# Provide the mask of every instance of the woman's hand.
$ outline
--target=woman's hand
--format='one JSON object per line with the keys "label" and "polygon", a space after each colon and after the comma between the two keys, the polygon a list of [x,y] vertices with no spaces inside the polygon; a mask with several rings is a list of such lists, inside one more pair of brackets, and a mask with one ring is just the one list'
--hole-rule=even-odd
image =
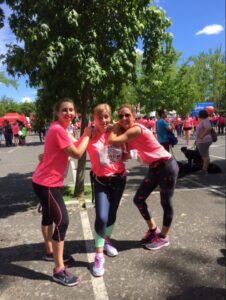
{"label": "woman's hand", "polygon": [[44,153],[42,153],[38,155],[38,159],[40,163],[42,163],[44,158]]}
{"label": "woman's hand", "polygon": [[88,136],[86,137],[91,137],[94,129],[93,127],[87,127],[84,129],[83,136],[83,137]]}
{"label": "woman's hand", "polygon": [[113,126],[112,130],[116,135],[120,135],[121,134],[125,131],[121,126],[119,123],[115,123]]}

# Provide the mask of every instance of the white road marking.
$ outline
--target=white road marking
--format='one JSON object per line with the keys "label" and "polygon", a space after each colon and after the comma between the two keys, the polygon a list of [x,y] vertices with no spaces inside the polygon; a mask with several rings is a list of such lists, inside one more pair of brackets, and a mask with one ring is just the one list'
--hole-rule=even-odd
{"label": "white road marking", "polygon": [[[216,186],[206,186],[198,182],[197,181],[190,178],[187,178],[187,180],[193,183],[202,188],[204,188],[210,191],[220,195],[225,196],[225,192],[226,191],[222,192],[218,190],[216,190]],[[190,188],[189,190],[191,190]]]}
{"label": "white road marking", "polygon": [[16,147],[12,149],[7,152],[8,153],[12,153],[18,149],[18,147]]}
{"label": "white road marking", "polygon": [[225,157],[221,157],[212,155],[209,156],[211,157],[225,160]]}
{"label": "white road marking", "polygon": [[[84,238],[86,247],[88,261],[90,264],[94,262],[95,256],[95,247],[93,243],[90,242],[93,240],[93,236],[87,212],[86,210],[80,210],[80,214],[83,231]],[[107,300],[109,299],[103,277],[100,277],[96,278],[91,275],[91,280],[93,288],[94,295],[94,299],[97,300]]]}

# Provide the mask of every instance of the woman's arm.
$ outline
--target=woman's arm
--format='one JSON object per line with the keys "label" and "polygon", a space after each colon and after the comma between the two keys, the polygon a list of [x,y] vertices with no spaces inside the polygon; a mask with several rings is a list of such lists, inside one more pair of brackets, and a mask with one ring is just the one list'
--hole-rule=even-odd
{"label": "woman's arm", "polygon": [[120,125],[117,123],[116,123],[113,128],[108,140],[108,143],[115,146],[119,146],[134,139],[141,134],[141,129],[139,126],[135,126],[128,129],[124,132],[122,134],[122,129]]}
{"label": "woman's arm", "polygon": [[84,131],[82,137],[80,138],[78,146],[75,146],[74,144],[66,148],[65,151],[68,155],[76,159],[77,159],[81,158],[85,151],[87,147],[89,142],[89,137],[90,139],[92,129],[87,127]]}

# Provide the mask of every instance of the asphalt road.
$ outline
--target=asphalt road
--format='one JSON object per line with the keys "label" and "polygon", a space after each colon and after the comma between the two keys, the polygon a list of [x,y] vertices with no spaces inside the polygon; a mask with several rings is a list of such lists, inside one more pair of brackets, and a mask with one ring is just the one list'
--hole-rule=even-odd
{"label": "asphalt road", "polygon": [[[40,215],[37,210],[37,200],[33,193],[31,185],[31,175],[38,161],[37,157],[43,150],[43,146],[38,141],[38,137],[32,135],[27,137],[27,146],[15,148],[0,147],[0,296],[0,300],[23,299],[53,299],[122,300],[144,300],[148,299],[161,300],[208,300],[225,299],[225,136],[220,136],[217,143],[211,145],[211,160],[218,164],[222,169],[223,173],[203,176],[193,173],[178,179],[174,199],[175,217],[170,234],[170,246],[157,251],[148,251],[140,247],[138,242],[146,230],[145,224],[132,201],[136,188],[147,168],[132,160],[127,163],[129,174],[127,184],[118,213],[117,222],[113,235],[113,240],[120,254],[114,258],[106,257],[105,274],[103,278],[95,278],[91,275],[90,270],[94,255],[93,225],[95,216],[93,206],[87,198],[87,209],[82,208],[76,201],[68,205],[70,220],[65,246],[66,250],[75,258],[69,265],[71,271],[80,277],[81,285],[72,288],[64,287],[51,281],[53,264],[42,260],[44,248],[40,228]],[[147,202],[160,226],[162,221],[162,211],[159,200],[159,194],[157,190],[149,198]],[[172,149],[177,161],[186,160],[180,150],[183,140]],[[76,160],[67,177],[66,183],[73,183],[76,167]],[[89,183],[89,175],[90,164],[87,160],[86,175],[86,182]]]}

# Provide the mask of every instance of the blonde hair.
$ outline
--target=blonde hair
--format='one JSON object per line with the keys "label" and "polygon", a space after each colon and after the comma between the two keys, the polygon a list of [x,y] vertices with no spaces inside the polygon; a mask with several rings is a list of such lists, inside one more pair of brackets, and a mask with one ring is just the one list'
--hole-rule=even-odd
{"label": "blonde hair", "polygon": [[103,112],[105,111],[109,113],[111,116],[111,107],[106,103],[101,103],[103,104],[98,104],[98,105],[94,107],[93,114],[94,115],[99,115]]}

